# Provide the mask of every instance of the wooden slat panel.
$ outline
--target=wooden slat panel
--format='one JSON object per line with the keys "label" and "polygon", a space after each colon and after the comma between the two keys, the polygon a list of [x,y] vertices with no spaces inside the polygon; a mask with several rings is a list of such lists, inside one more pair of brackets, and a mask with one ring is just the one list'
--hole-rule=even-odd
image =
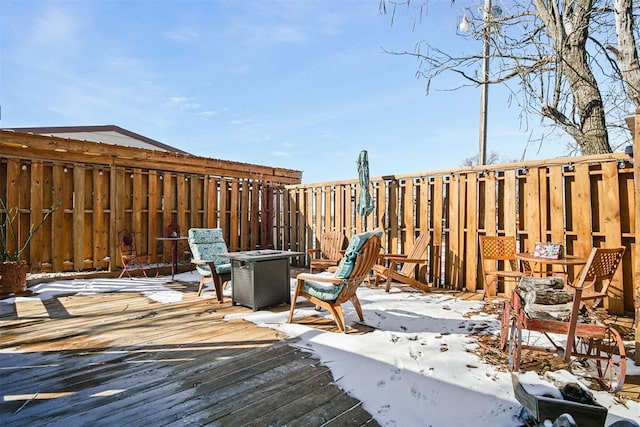
{"label": "wooden slat panel", "polygon": [[516,193],[516,170],[508,170],[504,172],[503,192],[503,196],[501,200],[504,220],[504,235],[517,236],[517,217],[516,200],[517,202]]}
{"label": "wooden slat panel", "polygon": [[376,226],[379,230],[383,231],[381,242],[381,247],[386,248],[388,243],[386,229],[385,220],[387,216],[386,213],[386,192],[385,194],[386,188],[384,181],[380,181],[376,183],[374,195],[376,201],[375,205],[376,213],[376,217],[377,221]]}
{"label": "wooden slat panel", "polygon": [[[602,197],[598,198],[597,202],[600,206],[602,228],[605,238],[604,247],[617,247],[622,245],[621,232],[621,220],[619,204],[619,192],[618,165],[615,163],[606,163],[602,165]],[[623,271],[619,267],[609,288],[608,297],[608,308],[610,312],[620,314],[624,313],[624,308]]]}
{"label": "wooden slat panel", "polygon": [[[31,218],[29,228],[32,229],[41,223],[43,216],[43,165],[42,161],[35,161],[31,163],[30,192],[30,214]],[[32,271],[36,272],[41,271],[42,257],[42,253],[41,248],[44,242],[42,231],[34,234],[29,244],[29,253],[24,255],[24,259],[27,259]]]}
{"label": "wooden slat panel", "polygon": [[324,217],[324,231],[331,230],[338,227],[335,227],[335,222],[332,222],[333,218],[332,211],[333,213],[332,198],[333,194],[331,186],[323,186],[324,198],[324,205],[323,209]]}
{"label": "wooden slat panel", "polygon": [[241,250],[245,250],[249,249],[249,243],[250,245],[249,236],[250,232],[249,225],[249,215],[250,185],[247,180],[243,180],[240,184],[239,190],[241,195],[240,200],[240,221],[239,225],[240,245]]}
{"label": "wooden slat panel", "polygon": [[75,270],[80,271],[84,269],[85,249],[85,221],[85,168],[80,165],[75,165],[73,172],[74,204],[73,213],[73,262]]}
{"label": "wooden slat panel", "polygon": [[465,261],[466,271],[466,288],[470,291],[474,292],[479,289],[478,284],[481,279],[479,270],[478,247],[478,215],[476,207],[477,197],[477,173],[468,173],[466,182],[467,196],[466,200],[467,222],[466,249]]}
{"label": "wooden slat panel", "polygon": [[220,182],[220,228],[222,228],[226,240],[228,241],[230,230],[229,231],[230,215],[230,197],[231,185],[228,179],[222,179]]}
{"label": "wooden slat panel", "polygon": [[398,224],[399,220],[398,215],[398,204],[400,183],[396,180],[389,181],[388,192],[389,192],[388,207],[387,213],[389,218],[389,228],[388,245],[389,243],[388,251],[391,253],[398,253],[399,233]]}
{"label": "wooden slat panel", "polygon": [[327,230],[323,228],[323,214],[325,211],[322,205],[323,199],[322,194],[322,187],[314,187],[313,190],[313,195],[315,207],[314,218],[314,238],[310,245],[310,248],[319,248],[320,242],[320,238]]}
{"label": "wooden slat panel", "polygon": [[53,166],[53,192],[54,204],[59,207],[52,213],[52,271],[57,272],[64,271],[64,247],[66,238],[70,233],[64,233],[64,226],[65,206],[64,201],[63,176],[64,174],[62,165],[57,164]]}
{"label": "wooden slat panel", "polygon": [[548,242],[550,238],[550,228],[548,215],[549,209],[549,196],[548,192],[547,169],[546,167],[540,167],[538,170],[539,196],[539,207],[538,209],[540,213],[539,217],[540,225],[540,240],[544,242]]}
{"label": "wooden slat panel", "polygon": [[447,283],[457,289],[460,279],[461,272],[460,271],[461,264],[460,253],[460,240],[463,232],[460,228],[459,220],[460,216],[460,176],[457,174],[452,176],[449,182],[448,205],[448,217],[450,221],[448,225],[449,233],[449,243],[447,261]]}
{"label": "wooden slat panel", "polygon": [[593,244],[591,236],[592,225],[591,222],[591,200],[590,181],[589,164],[580,164],[575,166],[575,186],[574,191],[571,195],[572,199],[574,230],[577,239],[573,246],[573,255],[586,257],[590,252]]}
{"label": "wooden slat panel", "polygon": [[403,248],[403,253],[408,253],[413,246],[413,243],[415,239],[415,228],[414,201],[415,199],[414,192],[418,190],[415,188],[413,180],[405,180],[404,187],[402,194],[402,212],[401,225],[404,230],[405,236],[405,242],[410,246]]}
{"label": "wooden slat panel", "polygon": [[92,176],[94,184],[93,197],[93,220],[92,227],[94,244],[92,257],[94,264],[94,268],[100,268],[104,266],[104,258],[108,256],[108,238],[107,227],[105,227],[104,198],[105,200],[104,187],[103,182],[105,177],[101,169],[99,170],[93,169]]}
{"label": "wooden slat panel", "polygon": [[484,181],[485,182],[484,189],[484,200],[485,202],[483,211],[484,215],[484,227],[486,235],[497,235],[496,209],[497,197],[496,179],[495,172],[491,171],[486,174]]}
{"label": "wooden slat panel", "polygon": [[532,251],[535,243],[541,241],[540,218],[540,214],[539,207],[540,203],[539,192],[539,173],[537,168],[530,168],[527,172],[525,190],[525,208],[526,210],[524,214],[527,236],[525,247],[525,251]]}
{"label": "wooden slat panel", "polygon": [[191,227],[189,219],[190,217],[190,212],[189,199],[190,201],[189,181],[186,176],[181,175],[177,175],[175,180],[176,188],[176,199],[177,203],[176,208],[176,219],[181,233]]}
{"label": "wooden slat panel", "polygon": [[434,283],[436,286],[441,285],[442,269],[443,231],[444,233],[443,224],[444,194],[444,181],[442,176],[436,176],[433,180],[433,188],[432,197],[430,201],[433,214],[433,234],[432,238],[433,244],[433,258],[432,260],[434,276]]}
{"label": "wooden slat panel", "polygon": [[159,181],[159,177],[156,170],[150,170],[148,178],[148,189],[149,193],[148,198],[148,228],[150,231],[146,237],[149,250],[149,260],[152,262],[160,262],[158,255],[159,243],[155,238],[163,236],[161,217],[159,211],[161,200]]}
{"label": "wooden slat panel", "polygon": [[549,186],[550,204],[549,209],[551,237],[552,242],[560,242],[564,243],[564,218],[563,195],[563,183],[564,179],[562,166],[553,166],[549,168]]}
{"label": "wooden slat panel", "polygon": [[230,203],[229,213],[230,211],[229,229],[230,235],[229,239],[230,251],[236,251],[240,250],[239,233],[240,233],[239,226],[239,210],[240,196],[239,194],[240,184],[238,180],[231,180]]}
{"label": "wooden slat panel", "polygon": [[251,182],[251,203],[248,214],[250,223],[250,228],[251,240],[249,249],[254,249],[260,246],[261,237],[259,229],[261,212],[260,205],[260,183],[255,180]]}

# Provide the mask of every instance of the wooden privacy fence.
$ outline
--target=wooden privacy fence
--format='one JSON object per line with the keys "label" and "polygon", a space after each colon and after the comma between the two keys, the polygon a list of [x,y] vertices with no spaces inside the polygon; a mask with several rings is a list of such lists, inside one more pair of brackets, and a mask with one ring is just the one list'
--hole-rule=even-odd
{"label": "wooden privacy fence", "polygon": [[5,131],[0,131],[0,196],[17,214],[14,221],[20,243],[25,241],[31,224],[38,223],[52,207],[56,207],[23,256],[33,271],[61,272],[94,269],[115,269],[118,265],[118,231],[125,229],[137,232],[139,250],[149,254],[152,262],[169,252],[156,242],[170,222],[176,221],[183,236],[189,227],[221,227],[231,251],[268,247],[301,251],[318,246],[321,233],[336,228],[349,237],[363,229],[383,228],[383,248],[390,253],[407,253],[417,235],[427,233],[432,237],[427,252],[428,264],[418,274],[436,286],[477,291],[482,288],[478,250],[478,235],[516,235],[521,250],[530,250],[537,241],[562,242],[569,254],[585,256],[593,246],[627,246],[627,251],[610,292],[609,309],[615,313],[633,310],[636,293],[633,276],[638,277],[637,226],[638,190],[634,183],[634,170],[639,168],[628,154],[575,157],[371,178],[374,209],[363,226],[356,212],[358,189],[355,167],[353,180],[301,185],[301,172],[172,153]]}
{"label": "wooden privacy fence", "polygon": [[[383,230],[383,246],[388,253],[407,253],[418,235],[428,233],[431,238],[427,253],[428,265],[419,272],[423,279],[437,286],[476,291],[482,288],[478,248],[479,235],[516,235],[521,251],[532,250],[536,242],[562,242],[565,246],[567,253],[586,257],[594,246],[602,247],[623,245],[627,247],[623,263],[610,290],[609,309],[613,312],[634,311],[633,262],[635,246],[634,172],[632,159],[627,153],[584,157],[575,157],[457,169],[398,176],[375,177],[370,180],[375,209],[366,219],[366,229],[379,228]],[[363,226],[356,212],[357,195],[360,190],[357,179],[327,183],[285,186],[288,194],[283,224],[285,232],[290,231],[291,249],[301,251],[318,246],[320,234],[333,229],[342,230],[348,237],[362,230]]]}
{"label": "wooden privacy fence", "polygon": [[[230,250],[244,250],[270,246],[283,246],[282,236],[275,235],[273,225],[274,209],[280,209],[283,184],[301,183],[301,172],[292,170],[232,162],[180,154],[7,131],[0,131],[0,196],[15,215],[13,222],[20,244],[25,242],[30,228],[41,221],[48,210],[55,209],[38,233],[34,236],[22,258],[30,264],[32,272],[43,271],[57,272],[93,269],[114,269],[121,264],[118,253],[118,232],[126,229],[137,233],[136,243],[140,252],[148,254],[151,263],[162,258],[166,263],[170,248],[157,243],[156,237],[162,237],[168,224],[175,220],[183,236],[189,227],[221,227]],[[0,224],[5,219],[0,211]]]}

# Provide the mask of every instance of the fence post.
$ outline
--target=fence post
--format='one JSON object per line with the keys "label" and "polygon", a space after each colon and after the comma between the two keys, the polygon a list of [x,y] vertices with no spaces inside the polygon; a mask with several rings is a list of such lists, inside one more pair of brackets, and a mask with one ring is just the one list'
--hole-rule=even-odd
{"label": "fence post", "polygon": [[635,213],[635,230],[634,243],[632,246],[632,257],[634,260],[634,278],[633,282],[635,287],[634,292],[636,328],[635,333],[635,364],[640,366],[640,328],[638,324],[640,320],[640,161],[638,161],[638,156],[640,152],[640,109],[636,110],[632,139],[633,143],[634,187]]}

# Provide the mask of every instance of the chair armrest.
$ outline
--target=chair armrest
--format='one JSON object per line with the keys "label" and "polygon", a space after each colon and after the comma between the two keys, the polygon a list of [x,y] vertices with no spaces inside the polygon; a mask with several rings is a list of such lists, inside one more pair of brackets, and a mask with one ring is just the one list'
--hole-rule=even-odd
{"label": "chair armrest", "polygon": [[379,257],[389,260],[392,259],[399,260],[408,258],[407,257],[407,255],[401,254],[380,254]]}
{"label": "chair armrest", "polygon": [[342,279],[333,277],[323,276],[319,276],[315,274],[309,273],[301,273],[296,276],[298,280],[309,280],[317,282],[336,283],[336,284],[341,283],[346,279]]}
{"label": "chair armrest", "polygon": [[315,254],[319,253],[322,251],[319,249],[308,249],[307,252],[310,257],[311,257]]}
{"label": "chair armrest", "polygon": [[212,264],[214,267],[215,265],[213,260],[199,260],[191,259],[191,263],[193,264],[200,265],[209,265],[211,268]]}
{"label": "chair armrest", "polygon": [[425,263],[428,261],[425,259],[413,259],[407,258],[403,260],[399,260],[399,262],[408,263],[413,263],[418,264]]}
{"label": "chair armrest", "polygon": [[409,258],[408,259],[406,255],[386,255],[385,254],[384,259],[388,260],[392,261],[391,260],[402,263],[418,263],[425,262],[428,260],[424,259],[413,259]]}

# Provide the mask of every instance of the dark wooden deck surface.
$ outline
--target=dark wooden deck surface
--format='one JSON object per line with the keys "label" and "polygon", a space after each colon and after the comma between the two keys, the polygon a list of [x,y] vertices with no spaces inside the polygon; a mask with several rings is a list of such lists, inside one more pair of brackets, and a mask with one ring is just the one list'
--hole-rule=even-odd
{"label": "dark wooden deck surface", "polygon": [[221,305],[212,299],[196,297],[197,281],[192,284],[172,283],[174,289],[185,291],[183,302],[169,305],[155,302],[138,293],[116,293],[59,297],[43,302],[20,302],[16,304],[0,304],[0,362],[1,380],[0,425],[12,426],[75,425],[113,426],[136,425],[276,425],[301,426],[330,425],[378,425],[359,402],[334,385],[330,370],[309,354],[292,346],[273,331],[241,320],[223,321],[226,314],[251,311],[245,307],[232,306],[229,298]]}
{"label": "dark wooden deck surface", "polygon": [[[136,292],[65,296],[43,301],[22,301],[16,304],[0,304],[0,424],[9,426],[76,425],[114,426],[137,425],[260,425],[316,426],[378,425],[361,403],[334,385],[330,370],[309,354],[296,348],[295,342],[281,337],[273,330],[240,320],[224,320],[224,315],[251,311],[246,307],[232,306],[229,298],[221,305],[211,298],[197,298],[197,277],[190,283],[174,282],[168,286],[185,293],[183,301],[175,304],[160,304]],[[314,318],[298,320],[326,330],[337,330],[332,322]],[[627,378],[626,396],[640,396],[638,378]],[[358,327],[349,333],[367,333],[367,329]],[[480,294],[465,294],[464,298],[479,299]],[[275,310],[288,310],[288,305],[282,305]]]}

